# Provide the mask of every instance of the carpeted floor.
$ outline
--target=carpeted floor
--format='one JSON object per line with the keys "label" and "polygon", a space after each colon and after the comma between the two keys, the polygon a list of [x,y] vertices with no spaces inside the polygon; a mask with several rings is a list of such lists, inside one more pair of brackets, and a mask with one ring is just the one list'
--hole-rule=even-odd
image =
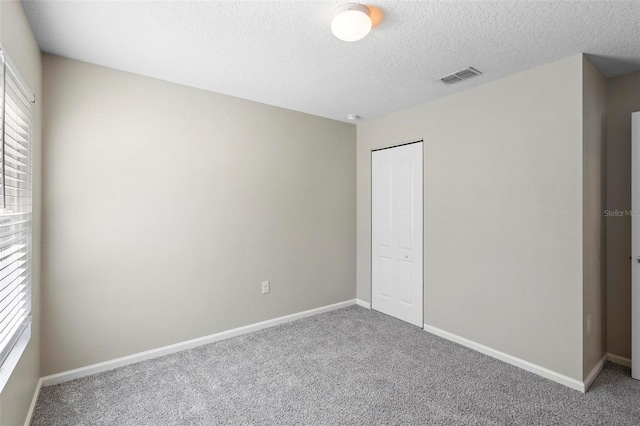
{"label": "carpeted floor", "polygon": [[361,425],[401,424],[410,425],[640,425],[640,381],[631,380],[629,370],[609,363],[586,395],[430,334],[418,328],[379,313],[358,307],[350,307],[204,346],[43,389],[38,400],[32,425],[208,425],[231,424],[316,425],[356,424]]}

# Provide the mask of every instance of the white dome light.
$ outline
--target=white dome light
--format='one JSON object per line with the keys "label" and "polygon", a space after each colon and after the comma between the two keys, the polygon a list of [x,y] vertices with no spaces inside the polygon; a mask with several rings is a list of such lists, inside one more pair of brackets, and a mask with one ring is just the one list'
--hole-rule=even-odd
{"label": "white dome light", "polygon": [[370,31],[372,27],[372,22],[370,16],[370,11],[366,6],[359,4],[346,4],[337,8],[334,13],[331,26],[331,30],[336,37],[341,40],[351,42],[359,40],[365,37]]}

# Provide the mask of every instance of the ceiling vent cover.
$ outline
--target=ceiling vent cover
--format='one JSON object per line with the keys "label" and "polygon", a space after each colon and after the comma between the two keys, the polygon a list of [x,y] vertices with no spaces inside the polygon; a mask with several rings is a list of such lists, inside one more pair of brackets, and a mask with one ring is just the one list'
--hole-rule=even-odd
{"label": "ceiling vent cover", "polygon": [[473,77],[477,75],[481,75],[482,73],[473,67],[469,67],[462,70],[452,73],[440,78],[440,81],[446,84],[452,84]]}

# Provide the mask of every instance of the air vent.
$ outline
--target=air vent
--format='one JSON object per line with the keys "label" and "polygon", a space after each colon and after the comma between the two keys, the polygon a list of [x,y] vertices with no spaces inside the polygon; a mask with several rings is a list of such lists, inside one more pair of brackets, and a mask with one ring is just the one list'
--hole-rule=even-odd
{"label": "air vent", "polygon": [[472,67],[468,67],[468,68],[458,71],[440,78],[440,82],[441,81],[446,84],[452,84],[473,77],[477,75],[481,75],[482,73],[476,69]]}

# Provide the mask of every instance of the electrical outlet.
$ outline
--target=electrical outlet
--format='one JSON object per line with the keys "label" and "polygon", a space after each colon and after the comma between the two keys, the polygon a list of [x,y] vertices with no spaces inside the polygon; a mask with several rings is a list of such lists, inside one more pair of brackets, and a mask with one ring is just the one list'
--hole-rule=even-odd
{"label": "electrical outlet", "polygon": [[587,318],[587,334],[590,334],[591,332],[591,316],[590,314]]}
{"label": "electrical outlet", "polygon": [[262,283],[262,294],[266,294],[270,292],[270,285],[269,281],[265,281],[263,282]]}

